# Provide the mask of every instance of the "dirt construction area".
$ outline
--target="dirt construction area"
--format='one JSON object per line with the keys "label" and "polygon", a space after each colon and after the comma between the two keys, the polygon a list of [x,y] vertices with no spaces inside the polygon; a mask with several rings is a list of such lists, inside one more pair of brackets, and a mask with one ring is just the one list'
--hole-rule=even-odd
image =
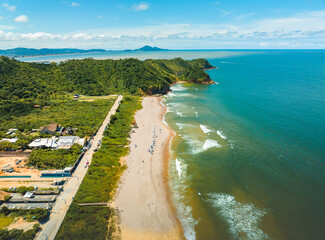
{"label": "dirt construction area", "polygon": [[39,170],[32,168],[26,166],[27,157],[5,156],[7,157],[0,157],[0,169],[1,167],[0,176],[0,188],[18,187],[23,186],[36,186],[39,188],[54,188],[53,182],[61,179],[55,178],[41,178],[41,173]]}

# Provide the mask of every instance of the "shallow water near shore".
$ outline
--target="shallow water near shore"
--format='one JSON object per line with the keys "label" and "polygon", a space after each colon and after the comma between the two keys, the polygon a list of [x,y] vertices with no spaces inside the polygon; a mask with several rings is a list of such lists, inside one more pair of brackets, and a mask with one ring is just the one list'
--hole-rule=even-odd
{"label": "shallow water near shore", "polygon": [[179,84],[172,87],[173,91],[165,97],[165,104],[169,108],[164,119],[177,135],[172,141],[170,165],[170,184],[173,194],[172,199],[177,209],[178,216],[183,226],[186,239],[323,239],[325,232],[323,225],[325,221],[325,180],[324,173],[325,149],[325,51],[268,51],[216,59],[208,58],[211,64],[221,68],[208,71],[211,78],[221,84],[213,85]]}

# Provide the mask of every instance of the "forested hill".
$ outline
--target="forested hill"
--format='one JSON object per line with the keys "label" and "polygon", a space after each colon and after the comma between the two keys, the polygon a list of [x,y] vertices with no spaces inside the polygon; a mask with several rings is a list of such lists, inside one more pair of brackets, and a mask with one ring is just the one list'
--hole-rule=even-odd
{"label": "forested hill", "polygon": [[111,60],[95,60],[90,58],[81,60],[70,60],[59,63],[43,64],[22,62],[1,56],[0,59],[0,115],[12,114],[16,114],[23,111],[28,111],[34,104],[47,105],[49,101],[69,93],[88,95],[131,94],[138,95],[164,93],[168,92],[170,85],[180,80],[197,83],[213,83],[204,69],[212,67],[206,59],[198,59],[190,61],[186,61],[180,58],[169,60],[149,60],[141,61],[137,59]]}

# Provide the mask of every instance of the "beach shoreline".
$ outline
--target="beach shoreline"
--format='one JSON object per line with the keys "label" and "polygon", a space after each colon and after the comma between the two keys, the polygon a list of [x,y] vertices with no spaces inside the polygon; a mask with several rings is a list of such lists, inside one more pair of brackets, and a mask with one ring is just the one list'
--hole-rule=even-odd
{"label": "beach shoreline", "polygon": [[161,97],[144,97],[142,103],[143,108],[136,113],[135,118],[138,128],[135,128],[130,137],[130,153],[123,160],[127,167],[121,178],[115,199],[112,205],[119,212],[121,235],[122,239],[183,239],[183,230],[180,222],[177,217],[176,210],[171,200],[171,191],[169,187],[168,168],[170,143],[174,135],[173,131],[166,126],[163,122],[163,118],[168,109],[161,102]]}

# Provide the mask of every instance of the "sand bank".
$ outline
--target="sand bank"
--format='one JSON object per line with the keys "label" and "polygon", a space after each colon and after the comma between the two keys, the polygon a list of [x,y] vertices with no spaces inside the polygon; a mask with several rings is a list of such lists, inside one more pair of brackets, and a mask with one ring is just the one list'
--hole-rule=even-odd
{"label": "sand bank", "polygon": [[122,240],[135,239],[182,239],[182,229],[168,197],[167,166],[169,155],[169,146],[170,140],[173,135],[171,131],[161,122],[166,109],[159,103],[160,97],[144,97],[142,104],[143,108],[136,113],[135,117],[138,127],[135,132],[131,134],[130,153],[124,160],[127,167],[121,179],[119,188],[113,206],[117,208],[120,213]]}

